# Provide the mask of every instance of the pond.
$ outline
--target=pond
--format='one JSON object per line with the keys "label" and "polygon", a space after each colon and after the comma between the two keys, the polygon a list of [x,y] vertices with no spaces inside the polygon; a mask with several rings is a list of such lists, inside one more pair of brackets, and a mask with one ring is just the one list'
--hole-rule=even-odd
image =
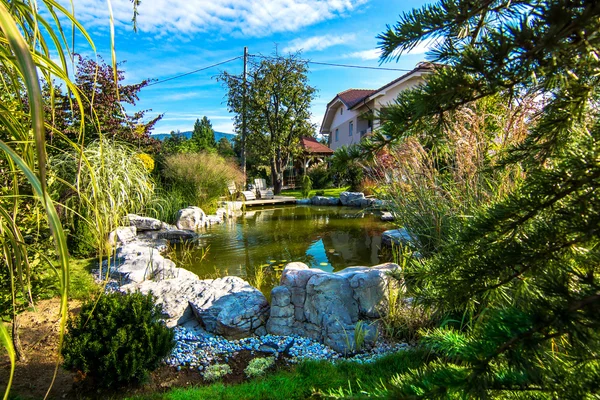
{"label": "pond", "polygon": [[381,234],[386,230],[391,228],[391,224],[381,222],[380,214],[347,207],[299,206],[293,205],[274,208],[252,209],[240,216],[221,225],[215,225],[207,229],[203,235],[199,246],[193,249],[180,249],[177,263],[204,278],[230,275],[253,278],[258,268],[264,269],[272,281],[276,280],[284,265],[293,261],[301,261],[314,268],[320,268],[326,271],[337,271],[347,267],[360,265],[371,266],[388,260],[380,258]]}

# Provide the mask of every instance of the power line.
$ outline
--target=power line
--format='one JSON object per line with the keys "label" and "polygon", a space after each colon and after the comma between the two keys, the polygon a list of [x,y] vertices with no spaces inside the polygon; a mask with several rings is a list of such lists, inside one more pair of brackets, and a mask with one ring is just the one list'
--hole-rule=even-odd
{"label": "power line", "polygon": [[199,69],[182,74],[178,75],[162,80],[150,83],[145,86],[151,86],[166,82],[172,80],[176,79],[189,75],[221,65],[243,58],[243,56],[239,56],[234,58],[214,64],[205,67],[199,68]]}
{"label": "power line", "polygon": [[[357,65],[343,64],[320,62],[312,61],[304,59],[300,59],[300,61],[303,61],[309,64],[324,65],[329,66],[349,68],[364,69],[379,70],[394,71],[409,72],[413,69],[405,69],[393,68],[379,67],[363,66]],[[249,55],[252,57],[267,59],[277,59],[277,57],[272,57],[260,55]]]}

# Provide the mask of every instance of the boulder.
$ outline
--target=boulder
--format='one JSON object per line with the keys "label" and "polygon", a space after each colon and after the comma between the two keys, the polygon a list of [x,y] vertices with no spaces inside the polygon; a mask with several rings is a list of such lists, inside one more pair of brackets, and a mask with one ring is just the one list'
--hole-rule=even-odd
{"label": "boulder", "polygon": [[363,198],[359,200],[360,207],[363,208],[373,207],[376,205],[377,199],[373,198]]}
{"label": "boulder", "polygon": [[360,207],[361,207],[363,203],[362,202],[365,198],[364,193],[358,192],[342,192],[340,195],[340,201],[343,206]]}
{"label": "boulder", "polygon": [[137,231],[135,226],[131,226],[127,227],[118,227],[108,235],[108,241],[109,245],[113,247],[119,244],[123,244],[128,243],[132,241],[136,238]]}
{"label": "boulder", "polygon": [[178,210],[176,225],[178,229],[185,230],[189,230],[194,231],[204,227],[205,223],[206,215],[202,209],[194,206],[191,206],[184,209]]}
{"label": "boulder", "polygon": [[404,244],[411,243],[409,242],[415,241],[405,228],[399,228],[401,229],[388,230],[383,232],[381,239],[383,245],[388,246]]}
{"label": "boulder", "polygon": [[312,197],[310,201],[312,205],[329,206],[336,206],[341,204],[340,202],[340,198],[335,197],[315,196],[313,197]]}
{"label": "boulder", "polygon": [[311,203],[311,199],[297,199],[296,202],[297,205],[310,205]]}
{"label": "boulder", "polygon": [[248,336],[253,333],[263,331],[269,314],[269,305],[264,295],[241,278],[230,276],[211,280],[209,288],[198,293],[190,300],[191,307],[196,317],[204,326],[207,331],[230,338],[239,338]]}
{"label": "boulder", "polygon": [[[398,265],[390,263],[372,267],[352,267],[336,273],[328,273],[322,270],[309,268],[304,263],[288,263],[282,274],[280,285],[274,288],[271,293],[272,304],[266,328],[268,333],[279,335],[290,335],[294,334],[310,337],[330,346],[335,350],[342,353],[351,351],[357,322],[362,319],[377,318],[384,309],[388,298],[387,289],[391,279],[388,275],[389,272],[399,269]],[[361,326],[367,331],[367,341],[376,338],[375,325],[366,323]]]}
{"label": "boulder", "polygon": [[125,218],[130,226],[135,226],[138,232],[147,231],[154,231],[159,230],[163,228],[163,222],[157,219],[153,218],[140,216],[135,214],[127,214]]}
{"label": "boulder", "polygon": [[391,212],[383,212],[381,216],[381,221],[388,222],[394,221],[395,217],[394,216]]}
{"label": "boulder", "polygon": [[353,297],[358,303],[359,318],[379,318],[385,309],[385,305],[388,301],[389,285],[397,285],[397,280],[391,277],[390,273],[399,269],[398,265],[393,263],[388,263],[371,267],[350,267],[336,273],[336,274],[347,278],[353,291]]}
{"label": "boulder", "polygon": [[177,277],[179,278],[168,279],[160,281],[147,281],[140,283],[134,283],[122,286],[120,290],[125,292],[138,290],[145,294],[152,292],[157,299],[156,303],[162,305],[163,316],[165,317],[167,326],[170,327],[187,324],[196,319],[188,302],[198,293],[205,291],[210,285],[210,281],[201,280],[191,277]]}
{"label": "boulder", "polygon": [[154,280],[158,281],[166,279],[170,279],[183,276],[190,277],[198,277],[185,269],[177,268],[174,262],[164,257],[157,248],[138,242],[132,242],[118,248],[111,269],[116,276],[121,282],[128,283],[132,282],[139,283],[148,280]]}
{"label": "boulder", "polygon": [[189,230],[175,229],[160,231],[156,234],[157,239],[163,239],[175,243],[195,241],[199,238],[199,235],[194,232]]}

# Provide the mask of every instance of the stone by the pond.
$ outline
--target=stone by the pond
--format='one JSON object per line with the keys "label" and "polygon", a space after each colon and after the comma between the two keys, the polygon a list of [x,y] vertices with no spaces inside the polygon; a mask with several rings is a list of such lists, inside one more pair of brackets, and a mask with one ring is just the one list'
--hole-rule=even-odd
{"label": "stone by the pond", "polygon": [[110,246],[115,246],[118,244],[123,244],[128,243],[134,240],[136,236],[137,231],[135,226],[130,226],[126,227],[118,227],[108,235],[108,242]]}
{"label": "stone by the pond", "polygon": [[382,244],[388,246],[392,246],[392,244],[397,245],[410,243],[413,239],[406,229],[400,228],[401,229],[388,230],[383,232],[381,238]]}
{"label": "stone by the pond", "polygon": [[395,218],[391,212],[383,212],[381,216],[381,220],[385,222],[389,222],[394,221]]}
{"label": "stone by the pond", "polygon": [[297,199],[296,202],[297,205],[310,205],[311,203],[311,199]]}
{"label": "stone by the pond", "polygon": [[185,208],[178,211],[176,225],[178,229],[189,230],[195,231],[203,227],[205,223],[206,215],[202,209],[194,206],[189,207]]}
{"label": "stone by the pond", "polygon": [[360,192],[342,192],[340,195],[340,201],[343,206],[361,207],[365,198],[364,193]]}
{"label": "stone by the pond", "polygon": [[125,283],[134,282],[138,283],[147,280],[154,280],[158,281],[177,277],[183,274],[187,275],[188,271],[176,267],[174,262],[164,257],[157,248],[148,245],[142,242],[133,241],[118,248],[111,268],[116,274],[120,281]]}
{"label": "stone by the pond", "polygon": [[172,242],[177,243],[194,241],[198,239],[199,235],[194,232],[190,230],[180,229],[172,229],[168,230],[163,230],[159,231],[156,235],[157,239],[163,239]]}
{"label": "stone by the pond", "polygon": [[162,229],[164,224],[160,220],[153,218],[140,216],[135,214],[127,214],[125,218],[127,222],[128,222],[130,226],[135,226],[138,232],[147,231],[154,231]]}
{"label": "stone by the pond", "polygon": [[163,314],[166,320],[167,326],[172,327],[179,325],[184,325],[195,318],[189,305],[189,300],[194,297],[196,293],[204,291],[209,286],[209,282],[201,280],[194,274],[185,270],[180,271],[182,276],[171,279],[156,281],[151,280],[122,286],[120,290],[124,292],[138,290],[145,294],[152,292],[157,298],[157,304],[162,305],[163,310]]}
{"label": "stone by the pond", "polygon": [[256,331],[261,332],[269,314],[269,305],[264,295],[258,290],[239,277],[228,276],[228,277],[211,280],[209,288],[197,293],[194,297],[190,299],[190,304],[194,313],[204,326],[207,331],[231,338],[239,338],[248,336]]}
{"label": "stone by the pond", "polygon": [[315,196],[310,199],[310,203],[313,205],[328,206],[333,206],[340,205],[340,199],[336,197]]}
{"label": "stone by the pond", "polygon": [[[349,268],[337,273],[328,273],[319,269],[312,269],[302,263],[289,263],[284,270],[278,287],[274,288],[271,294],[272,304],[270,317],[267,323],[267,330],[270,334],[283,335],[295,334],[312,338],[326,344],[338,352],[352,351],[347,345],[353,342],[355,326],[359,319],[379,316],[379,310],[385,307],[387,299],[388,272],[399,269],[398,265],[390,263],[374,267],[359,267]],[[367,340],[374,338],[373,328],[367,328]]]}

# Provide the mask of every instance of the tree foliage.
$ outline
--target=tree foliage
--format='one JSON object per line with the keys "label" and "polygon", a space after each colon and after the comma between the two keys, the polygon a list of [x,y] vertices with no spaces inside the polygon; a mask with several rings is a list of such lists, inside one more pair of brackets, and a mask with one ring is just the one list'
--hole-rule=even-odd
{"label": "tree foliage", "polygon": [[[129,114],[125,111],[125,106],[135,106],[139,99],[138,95],[141,90],[149,84],[151,80],[144,80],[140,83],[127,85],[121,83],[126,78],[123,70],[116,68],[117,83],[113,67],[107,64],[100,58],[98,62],[77,55],[78,64],[75,73],[75,83],[83,104],[83,115],[79,108],[72,107],[74,99],[73,91],[65,93],[58,87],[51,87],[46,84],[46,104],[54,110],[47,115],[53,128],[63,133],[72,141],[79,142],[84,138],[87,143],[98,139],[101,135],[107,138],[120,140],[156,152],[159,143],[150,137],[150,133],[156,123],[161,119],[162,115],[156,117],[147,122],[143,121],[148,110],[142,110]],[[51,141],[53,134],[51,129],[50,136]]]}
{"label": "tree foliage", "polygon": [[[367,147],[374,150],[384,142],[402,141],[420,131],[423,123],[436,116],[444,126],[443,113],[500,93],[516,102],[525,97],[538,99],[541,105],[535,119],[529,121],[525,140],[510,147],[495,168],[499,170],[520,164],[526,177],[510,194],[479,208],[435,255],[407,269],[405,277],[419,302],[462,321],[431,332],[421,341],[438,359],[393,380],[395,396],[407,398],[597,398],[600,386],[600,287],[599,276],[600,180],[600,120],[598,115],[600,79],[600,6],[599,2],[555,0],[523,1],[486,0],[482,2],[443,0],[402,15],[399,22],[379,36],[383,59],[392,59],[424,40],[439,40],[431,54],[434,63],[443,63],[421,88],[400,94],[396,106],[388,108],[383,131]],[[426,147],[433,148],[444,138],[432,134]]]}
{"label": "tree foliage", "polygon": [[206,151],[217,148],[217,144],[214,135],[214,131],[211,123],[205,115],[201,120],[197,119],[194,125],[192,136],[190,140],[192,141],[196,150],[194,151]]}
{"label": "tree foliage", "polygon": [[283,57],[276,54],[272,57],[265,57],[250,65],[246,85],[241,77],[224,72],[219,77],[228,90],[228,106],[230,111],[235,113],[235,127],[239,135],[242,131],[243,117],[245,113],[248,136],[245,143],[249,153],[256,152],[268,157],[275,194],[280,193],[283,183],[283,172],[294,152],[298,151],[300,136],[312,136],[313,127],[310,122],[310,103],[315,96],[316,90],[308,84],[308,69],[307,62],[299,58],[299,54]]}

